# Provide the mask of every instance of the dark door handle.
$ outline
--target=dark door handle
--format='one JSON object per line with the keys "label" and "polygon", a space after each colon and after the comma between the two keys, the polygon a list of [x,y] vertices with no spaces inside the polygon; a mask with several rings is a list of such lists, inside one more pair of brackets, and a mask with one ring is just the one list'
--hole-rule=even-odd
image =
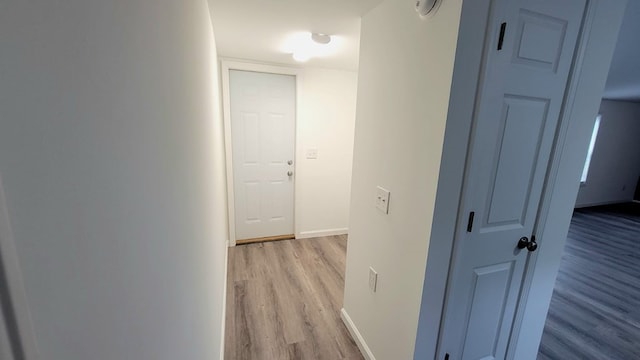
{"label": "dark door handle", "polygon": [[523,237],[519,239],[517,246],[520,249],[524,249],[526,248],[529,252],[533,252],[537,250],[538,246],[535,240],[535,236],[532,236],[531,240],[530,241],[527,237]]}

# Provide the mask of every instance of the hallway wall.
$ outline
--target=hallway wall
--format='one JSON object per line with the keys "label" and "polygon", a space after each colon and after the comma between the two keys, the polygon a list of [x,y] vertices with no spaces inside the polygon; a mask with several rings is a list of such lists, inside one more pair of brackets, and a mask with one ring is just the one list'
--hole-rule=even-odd
{"label": "hallway wall", "polygon": [[[376,359],[413,359],[427,255],[429,244],[454,64],[462,0],[443,1],[435,14],[425,19],[419,17],[409,2],[387,0],[363,17],[362,24],[351,204],[351,220],[347,256],[344,310]],[[376,208],[376,186],[381,186],[390,191],[389,213],[385,214]],[[377,291],[369,290],[369,266],[378,272]]]}
{"label": "hallway wall", "polygon": [[[349,71],[309,68],[301,69],[300,99],[298,104],[300,117],[297,122],[296,139],[297,144],[296,155],[298,162],[296,168],[296,235],[298,238],[348,233],[349,224],[349,212],[357,89],[357,73]],[[306,152],[310,149],[318,150],[318,159],[306,159]]]}
{"label": "hallway wall", "polygon": [[222,329],[226,242],[224,178],[219,177],[222,154],[215,43],[206,0],[122,0],[114,1],[80,0],[54,1],[2,1],[0,12],[0,169],[41,359],[63,360],[119,360],[220,359]]}

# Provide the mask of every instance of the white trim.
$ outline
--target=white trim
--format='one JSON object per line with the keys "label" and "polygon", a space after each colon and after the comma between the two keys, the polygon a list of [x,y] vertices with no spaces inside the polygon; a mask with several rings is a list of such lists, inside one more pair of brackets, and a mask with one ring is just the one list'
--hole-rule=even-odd
{"label": "white trim", "polygon": [[371,350],[360,333],[348,314],[343,307],[341,310],[341,318],[346,327],[359,349],[363,356],[367,360],[376,360],[376,359]]}
{"label": "white trim", "polygon": [[[221,58],[222,91],[224,130],[224,134],[226,161],[227,194],[228,206],[229,240],[232,247],[236,245],[235,220],[235,206],[233,174],[231,121],[230,106],[229,70],[235,70],[252,71],[257,72],[295,76],[296,80],[296,115],[295,113],[296,134],[294,140],[294,163],[297,164],[297,124],[300,117],[300,110],[298,105],[300,97],[301,73],[301,69],[281,66],[264,64],[225,58]],[[296,227],[296,222],[295,191],[296,185],[294,182],[294,232]]]}
{"label": "white trim", "polygon": [[15,326],[17,329],[7,329],[11,332],[18,332],[13,336],[17,337],[20,347],[17,351],[21,351],[23,356],[18,358],[28,360],[34,360],[39,358],[36,339],[33,329],[30,311],[29,312],[18,256],[9,221],[9,214],[6,205],[1,176],[0,178],[0,266],[4,266],[0,271],[6,276],[6,283],[10,305],[13,311],[12,316],[15,323],[9,326]]}
{"label": "white trim", "polygon": [[301,239],[319,237],[331,236],[348,234],[348,228],[341,228],[337,229],[318,230],[310,231],[303,231],[295,235],[296,239]]}
{"label": "white trim", "polygon": [[476,91],[480,79],[486,32],[490,11],[491,0],[463,1],[449,103],[433,218],[424,278],[414,355],[414,359],[435,359],[438,346],[441,321],[444,313],[447,284],[455,235],[455,230],[458,226],[458,217],[467,153],[475,107]]}
{"label": "white trim", "polygon": [[221,326],[220,355],[219,360],[224,360],[225,347],[226,329],[227,290],[228,282],[228,263],[229,245],[229,241],[227,238],[226,243],[225,251],[224,270],[224,275],[222,311]]}
{"label": "white trim", "polygon": [[583,208],[608,205],[618,204],[622,204],[632,202],[639,202],[635,200],[624,200],[620,199],[622,200],[616,200],[599,202],[576,204],[574,208],[579,209],[579,208]]}
{"label": "white trim", "polygon": [[222,66],[228,70],[237,70],[250,71],[266,73],[297,76],[300,75],[302,69],[284,66],[262,63],[255,62],[251,62],[246,60],[242,60],[226,58],[221,58],[221,62]]}

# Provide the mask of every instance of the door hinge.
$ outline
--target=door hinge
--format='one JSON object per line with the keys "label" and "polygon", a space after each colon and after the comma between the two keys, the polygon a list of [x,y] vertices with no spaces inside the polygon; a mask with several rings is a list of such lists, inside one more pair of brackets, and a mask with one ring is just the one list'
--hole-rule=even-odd
{"label": "door hinge", "polygon": [[473,224],[475,213],[473,211],[469,213],[468,223],[467,228],[467,232],[472,232]]}
{"label": "door hinge", "polygon": [[506,28],[507,23],[505,22],[504,21],[501,25],[500,30],[498,44],[497,50],[499,51],[502,50]]}
{"label": "door hinge", "polygon": [[446,353],[444,359],[445,360],[449,360],[450,356],[449,353]]}

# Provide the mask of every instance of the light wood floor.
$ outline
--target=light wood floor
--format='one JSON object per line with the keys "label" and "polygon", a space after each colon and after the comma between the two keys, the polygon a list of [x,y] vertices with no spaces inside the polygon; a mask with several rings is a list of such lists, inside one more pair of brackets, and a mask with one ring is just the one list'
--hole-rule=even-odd
{"label": "light wood floor", "polygon": [[624,204],[582,209],[575,210],[555,287],[538,356],[538,360],[623,360],[640,359],[640,204]]}
{"label": "light wood floor", "polygon": [[359,351],[340,318],[343,295],[346,248],[346,235],[310,239],[290,240],[237,246],[229,249],[225,353],[225,360],[268,359],[280,360],[291,359],[363,359]]}

